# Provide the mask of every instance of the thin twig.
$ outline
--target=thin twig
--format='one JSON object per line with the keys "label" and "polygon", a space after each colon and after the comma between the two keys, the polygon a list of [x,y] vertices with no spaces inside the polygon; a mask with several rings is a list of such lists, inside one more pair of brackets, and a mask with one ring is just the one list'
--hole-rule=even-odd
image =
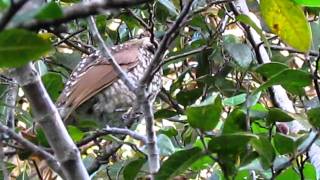
{"label": "thin twig", "polygon": [[30,142],[25,139],[20,135],[19,135],[15,132],[7,127],[1,124],[0,125],[0,132],[7,135],[18,142],[26,148],[35,154],[39,155],[40,156],[47,161],[48,165],[57,173],[62,177],[64,177],[64,174],[63,174],[60,166],[56,159],[52,155],[47,152],[43,150],[39,147]]}
{"label": "thin twig", "polygon": [[[74,49],[78,50],[83,53],[88,55],[91,54],[88,50],[75,44],[74,42],[67,40],[65,40],[64,43],[71,47],[75,48]],[[55,31],[53,31],[49,29],[47,29],[47,30],[57,36],[58,38],[63,39],[65,38],[59,33]]]}
{"label": "thin twig", "polygon": [[[12,3],[7,12],[3,14],[3,15],[0,21],[0,31],[2,31],[4,29],[14,16],[21,8],[27,1],[28,3],[28,0],[21,0],[16,3]],[[11,1],[14,2],[16,1]]]}
{"label": "thin twig", "polygon": [[175,22],[171,27],[165,34],[158,47],[153,59],[141,80],[140,79],[140,84],[149,84],[153,78],[152,74],[155,74],[154,70],[155,72],[161,64],[164,53],[169,45],[174,40],[178,33],[180,29],[181,24],[186,20],[186,16],[187,16],[190,10],[192,4],[194,0],[189,0],[185,5],[179,16]]}
{"label": "thin twig", "polygon": [[196,54],[208,49],[212,49],[213,48],[206,46],[208,45],[205,45],[201,47],[187,52],[172,56],[169,57],[165,59],[164,60],[161,65],[162,67],[165,64],[172,62],[172,61],[177,59],[186,57],[192,55]]}
{"label": "thin twig", "polygon": [[96,39],[98,40],[99,47],[101,50],[104,57],[108,57],[109,61],[112,65],[119,77],[125,84],[129,89],[130,91],[135,92],[136,90],[136,86],[134,82],[129,78],[127,74],[121,67],[117,62],[113,55],[112,55],[110,50],[106,45],[97,28],[94,18],[92,17],[93,16],[89,17],[89,29],[95,38]]}
{"label": "thin twig", "polygon": [[21,24],[17,27],[24,28],[34,30],[38,30],[42,28],[46,29],[51,26],[57,26],[64,23],[68,22],[72,20],[81,18],[85,18],[91,15],[95,15],[99,13],[104,10],[111,9],[127,8],[133,6],[138,5],[152,1],[150,0],[134,0],[136,1],[128,0],[107,1],[101,0],[94,0],[94,1],[78,3],[63,9],[63,17],[57,19],[49,20],[33,20]]}
{"label": "thin twig", "polygon": [[72,33],[66,37],[57,42],[52,45],[57,46],[63,43],[73,37],[77,35],[86,30],[87,29],[83,28],[79,30]]}
{"label": "thin twig", "polygon": [[145,144],[147,143],[147,140],[145,136],[141,135],[140,134],[129,129],[120,128],[114,127],[108,127],[104,128],[104,131],[108,132],[110,134],[115,134],[128,135],[133,138],[142,142]]}

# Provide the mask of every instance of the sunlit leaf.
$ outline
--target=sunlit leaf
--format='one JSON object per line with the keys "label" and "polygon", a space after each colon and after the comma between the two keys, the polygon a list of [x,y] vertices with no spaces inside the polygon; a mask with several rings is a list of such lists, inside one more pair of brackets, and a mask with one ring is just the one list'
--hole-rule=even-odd
{"label": "sunlit leaf", "polygon": [[25,30],[19,29],[11,29],[0,32],[0,67],[18,67],[23,65],[32,60],[37,60],[41,56],[51,50],[51,44],[48,42],[37,36],[37,34]]}
{"label": "sunlit leaf", "polygon": [[187,119],[191,126],[197,128],[201,129],[205,131],[206,131],[214,129],[217,124],[219,120],[222,109],[222,105],[221,98],[220,96],[215,96],[210,103],[203,103],[199,105],[195,105],[187,108],[186,115],[187,113]]}
{"label": "sunlit leaf", "polygon": [[260,8],[261,14],[266,23],[273,33],[277,34],[281,39],[289,45],[303,52],[308,52],[311,46],[311,42],[312,38],[310,27],[305,16],[303,11],[301,7],[291,0],[260,0]]}
{"label": "sunlit leaf", "polygon": [[313,7],[320,7],[320,1],[316,0],[294,0],[296,3],[304,6]]}

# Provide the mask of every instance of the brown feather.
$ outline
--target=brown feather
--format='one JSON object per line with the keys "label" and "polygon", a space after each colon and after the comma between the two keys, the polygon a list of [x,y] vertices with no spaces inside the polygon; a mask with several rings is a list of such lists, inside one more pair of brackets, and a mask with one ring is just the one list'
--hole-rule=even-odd
{"label": "brown feather", "polygon": [[[58,108],[67,108],[67,113],[64,118],[70,115],[69,114],[83,103],[98,93],[102,90],[111,85],[118,77],[112,66],[106,58],[104,58],[97,54],[93,54],[82,60],[77,66],[70,76],[65,88],[58,99],[57,104],[56,102]],[[139,53],[139,49],[143,43],[144,39],[135,40],[129,41],[127,43],[113,47],[111,52],[117,62],[121,67],[124,71],[129,71],[135,67],[138,63],[139,59],[138,57]]]}

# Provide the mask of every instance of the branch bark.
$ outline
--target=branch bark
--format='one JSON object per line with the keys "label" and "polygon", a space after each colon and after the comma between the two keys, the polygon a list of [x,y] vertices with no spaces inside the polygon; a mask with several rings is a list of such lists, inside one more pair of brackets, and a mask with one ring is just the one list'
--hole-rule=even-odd
{"label": "branch bark", "polygon": [[74,4],[74,5],[63,9],[63,17],[59,18],[60,19],[48,20],[33,20],[21,24],[17,27],[33,30],[38,30],[42,28],[47,28],[51,26],[56,26],[61,24],[72,20],[81,18],[85,18],[91,15],[95,15],[108,9],[113,9],[126,8],[137,5],[149,2],[152,0],[97,0],[93,0],[93,1]]}
{"label": "branch bark", "polygon": [[58,174],[62,177],[64,177],[64,175],[61,169],[60,165],[56,159],[50,154],[39,147],[35,145],[29,141],[23,138],[23,137],[16,133],[11,129],[1,124],[0,125],[0,132],[7,135],[16,141],[24,147],[29,150],[33,153],[38,155],[44,159],[45,159],[49,166]]}
{"label": "branch bark", "polygon": [[35,121],[41,126],[50,145],[53,149],[56,157],[61,166],[64,175],[66,179],[75,180],[73,179],[82,180],[86,180],[90,178],[82,162],[79,151],[68,134],[68,133],[62,121],[56,108],[51,100],[42,83],[38,74],[31,63],[30,63],[25,66],[20,68],[14,69],[12,73],[13,76],[20,85],[25,93],[30,103],[31,108],[32,108]]}

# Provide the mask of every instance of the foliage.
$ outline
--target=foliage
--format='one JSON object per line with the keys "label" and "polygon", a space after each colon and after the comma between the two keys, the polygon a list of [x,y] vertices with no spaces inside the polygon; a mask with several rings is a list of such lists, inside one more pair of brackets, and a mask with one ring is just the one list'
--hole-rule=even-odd
{"label": "foliage", "polygon": [[[311,163],[308,151],[312,143],[317,144],[309,130],[318,131],[320,126],[319,119],[320,111],[319,107],[320,91],[318,85],[319,51],[319,16],[317,7],[314,12],[307,8],[320,6],[319,2],[307,0],[260,0],[260,5],[255,1],[248,1],[249,9],[259,18],[254,18],[245,14],[234,16],[238,13],[232,3],[208,3],[204,0],[195,0],[191,11],[187,16],[182,26],[177,29],[177,36],[171,44],[166,46],[162,67],[164,83],[162,92],[155,102],[155,124],[161,163],[160,170],[155,175],[155,179],[301,179],[314,179],[319,176],[320,168]],[[25,29],[24,22],[50,22],[64,18],[64,8],[73,6],[81,1],[73,0],[63,0],[46,3],[36,11],[22,17],[18,14],[11,20],[13,24],[0,32],[0,61],[1,73],[5,76],[11,71],[7,69],[21,67],[33,61],[41,76],[41,80],[54,103],[60,94],[72,70],[82,57],[87,56],[97,44],[88,30],[88,24],[83,16],[63,24],[59,23],[55,26]],[[79,121],[66,127],[73,141],[80,147],[83,160],[93,179],[105,178],[118,179],[116,178],[131,179],[148,177],[147,146],[131,137],[123,138],[111,134],[107,135],[102,133],[102,127],[92,119],[87,119],[75,114]],[[156,0],[148,3],[124,9],[120,8],[98,14],[95,18],[99,30],[108,46],[117,45],[139,36],[141,32],[153,29],[152,34],[160,41],[181,13],[184,1],[170,0]],[[37,165],[45,167],[40,174],[54,177],[42,158],[30,152],[19,143],[15,144],[1,134],[6,145],[12,144],[2,149],[7,153],[12,148],[17,146],[17,150],[5,159],[6,171],[16,178],[35,177]],[[32,110],[24,94],[19,92],[15,110],[16,131],[35,144],[51,152],[50,147],[41,129],[32,123]],[[4,80],[0,86],[1,100],[0,111],[2,116],[0,123],[5,124],[9,106],[6,103],[6,95],[11,84]],[[281,84],[294,106],[295,112],[283,108],[286,104],[275,99],[272,89]],[[292,133],[286,124],[294,121],[301,123],[306,130]],[[10,8],[10,1],[0,0],[0,18]],[[259,48],[266,48],[265,55],[270,56],[271,62],[262,62]],[[110,155],[106,150],[112,144],[123,144],[118,150]],[[144,123],[135,123],[134,130],[144,135],[145,131]],[[255,32],[261,40],[260,44],[255,44],[250,32]],[[89,143],[86,138],[96,135]],[[19,158],[17,163],[13,158]],[[0,176],[4,174],[1,169]]]}

